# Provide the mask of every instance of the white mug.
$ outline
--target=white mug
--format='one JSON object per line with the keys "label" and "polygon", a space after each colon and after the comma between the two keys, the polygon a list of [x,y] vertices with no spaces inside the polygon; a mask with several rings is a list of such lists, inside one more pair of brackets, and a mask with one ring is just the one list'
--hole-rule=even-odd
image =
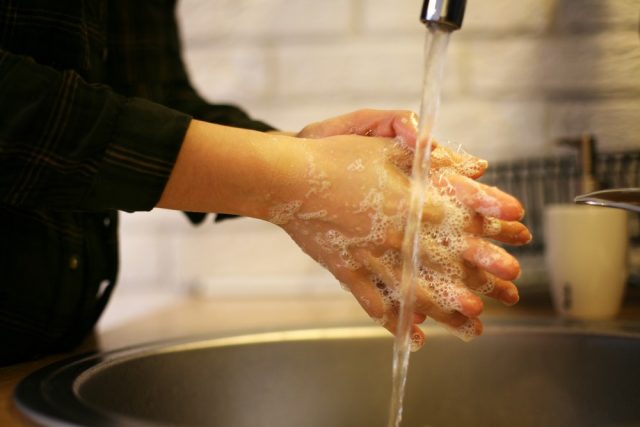
{"label": "white mug", "polygon": [[591,320],[612,318],[618,314],[622,303],[628,271],[628,218],[625,210],[583,205],[559,204],[546,206],[544,214],[545,259],[550,281],[552,301],[556,310],[562,317]]}

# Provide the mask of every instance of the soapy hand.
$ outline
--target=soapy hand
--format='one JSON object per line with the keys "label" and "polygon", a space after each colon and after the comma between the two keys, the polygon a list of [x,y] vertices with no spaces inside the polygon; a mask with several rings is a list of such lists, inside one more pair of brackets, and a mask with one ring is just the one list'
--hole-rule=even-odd
{"label": "soapy hand", "polygon": [[[397,326],[402,242],[410,196],[411,144],[415,144],[415,121],[410,112],[383,113],[367,110],[308,126],[299,135],[308,137],[296,145],[306,160],[305,182],[290,186],[284,201],[271,207],[269,220],[281,226],[305,252],[328,269],[355,297],[369,315],[394,334]],[[485,161],[439,146],[432,153],[432,184],[429,188],[423,217],[421,265],[418,281],[412,337],[416,348],[422,345],[425,336],[418,326],[427,316],[450,327],[466,339],[481,333],[482,325],[478,318],[484,306],[478,294],[485,294],[509,305],[518,301],[517,289],[512,282],[521,272],[517,261],[503,249],[488,241],[490,239],[513,245],[525,244],[531,237],[525,226],[519,222],[524,212],[519,202],[509,195],[470,179],[480,176],[487,165]],[[362,133],[369,135],[402,136],[401,140],[376,137],[342,136],[324,137],[339,132]]]}

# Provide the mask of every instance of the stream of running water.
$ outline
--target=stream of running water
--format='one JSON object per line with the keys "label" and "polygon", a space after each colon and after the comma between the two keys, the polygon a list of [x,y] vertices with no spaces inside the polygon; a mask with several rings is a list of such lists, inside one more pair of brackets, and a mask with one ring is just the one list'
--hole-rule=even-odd
{"label": "stream of running water", "polygon": [[412,343],[411,334],[417,278],[420,266],[420,233],[425,195],[430,184],[430,155],[432,147],[432,134],[439,105],[442,78],[450,32],[442,29],[436,25],[428,25],[424,53],[424,78],[418,135],[413,162],[409,211],[402,249],[403,260],[400,293],[400,309],[398,327],[394,345],[394,353],[392,371],[392,389],[388,423],[387,427],[399,427],[401,421],[405,386]]}

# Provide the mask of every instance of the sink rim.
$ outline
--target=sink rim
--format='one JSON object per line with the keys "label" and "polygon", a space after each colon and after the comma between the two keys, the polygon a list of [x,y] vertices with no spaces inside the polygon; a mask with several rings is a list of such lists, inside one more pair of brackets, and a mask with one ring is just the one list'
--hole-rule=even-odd
{"label": "sink rim", "polygon": [[[135,345],[107,352],[92,352],[69,357],[36,370],[20,382],[14,392],[14,402],[22,413],[37,423],[50,426],[158,426],[126,415],[106,412],[80,397],[79,389],[84,381],[97,371],[131,360],[155,355],[214,348],[284,342],[367,339],[389,339],[390,350],[393,340],[389,333],[378,325],[293,329],[237,333],[222,333],[188,337]],[[640,339],[640,322],[618,321],[589,323],[552,320],[529,319],[524,321],[496,322],[487,321],[483,336],[519,333],[532,334],[576,335]],[[451,335],[445,328],[434,325],[424,327],[427,337],[427,345],[430,337]]]}

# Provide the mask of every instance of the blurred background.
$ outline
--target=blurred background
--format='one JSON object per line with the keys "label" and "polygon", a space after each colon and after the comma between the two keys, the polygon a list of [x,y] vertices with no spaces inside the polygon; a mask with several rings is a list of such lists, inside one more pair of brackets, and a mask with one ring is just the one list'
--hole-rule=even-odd
{"label": "blurred background", "polygon": [[[574,182],[580,171],[577,150],[556,144],[561,138],[579,139],[585,132],[596,137],[598,154],[596,172],[603,186],[639,186],[640,172],[640,0],[469,0],[462,30],[454,33],[450,41],[442,100],[435,132],[436,139],[462,145],[468,152],[488,159],[494,172],[487,181],[515,193],[524,200],[536,243],[521,255],[524,271],[521,288],[545,286],[540,223],[541,208],[547,203],[570,200],[579,190]],[[184,46],[184,57],[194,85],[210,102],[239,104],[253,116],[283,130],[297,131],[308,123],[361,108],[420,110],[425,29],[418,19],[422,0],[181,0],[178,7]],[[299,250],[282,231],[269,224],[244,218],[192,227],[179,212],[156,210],[149,213],[121,214],[121,280],[99,328],[108,328],[184,297],[308,295],[344,292],[332,277]],[[638,216],[632,217],[632,241],[638,243]],[[640,265],[637,243],[631,252],[632,265]]]}

